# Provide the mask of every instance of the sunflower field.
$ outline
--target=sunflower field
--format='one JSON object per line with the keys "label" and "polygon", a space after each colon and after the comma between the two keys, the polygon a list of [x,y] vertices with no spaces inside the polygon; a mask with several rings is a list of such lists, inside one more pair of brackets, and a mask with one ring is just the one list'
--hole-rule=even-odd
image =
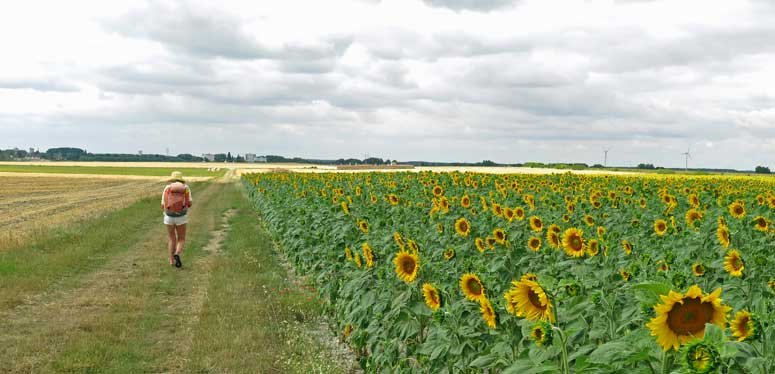
{"label": "sunflower field", "polygon": [[366,372],[611,373],[775,373],[775,230],[771,221],[775,211],[775,183],[772,178],[713,176],[591,176],[567,173],[547,175],[499,175],[468,173],[403,172],[399,173],[285,173],[251,174],[243,177],[253,203],[297,272],[311,277],[339,325],[342,339],[352,347]]}

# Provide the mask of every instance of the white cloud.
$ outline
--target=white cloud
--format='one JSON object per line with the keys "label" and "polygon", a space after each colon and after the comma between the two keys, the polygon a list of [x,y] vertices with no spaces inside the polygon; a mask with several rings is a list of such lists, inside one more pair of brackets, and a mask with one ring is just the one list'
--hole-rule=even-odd
{"label": "white cloud", "polygon": [[90,151],[164,152],[163,135],[181,131],[181,145],[168,146],[174,151],[196,153],[215,151],[274,153],[322,158],[361,157],[364,153],[404,160],[476,161],[487,158],[502,162],[549,161],[600,163],[602,147],[613,146],[609,164],[633,165],[642,162],[682,167],[681,151],[694,144],[694,166],[752,168],[757,163],[775,164],[775,50],[773,46],[775,6],[766,1],[713,1],[531,0],[508,1],[406,0],[312,2],[299,0],[269,3],[231,0],[221,2],[189,1],[104,2],[79,0],[65,3],[35,1],[13,4],[0,13],[0,45],[4,45],[4,58],[0,62],[0,147],[86,146]]}

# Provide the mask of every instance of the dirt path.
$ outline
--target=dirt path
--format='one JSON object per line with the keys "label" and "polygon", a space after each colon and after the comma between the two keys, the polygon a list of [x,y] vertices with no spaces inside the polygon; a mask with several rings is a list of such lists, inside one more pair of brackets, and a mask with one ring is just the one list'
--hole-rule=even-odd
{"label": "dirt path", "polygon": [[[153,303],[165,298],[157,293],[161,273],[177,272],[165,263],[164,246],[166,242],[166,233],[162,228],[150,232],[131,248],[85,276],[73,288],[58,288],[55,281],[51,290],[41,294],[28,297],[27,302],[2,315],[0,326],[0,372],[36,372],[78,368],[68,367],[66,357],[62,367],[56,367],[57,357],[70,351],[77,353],[76,342],[86,342],[96,337],[110,340],[127,341],[137,338],[136,333],[131,331],[131,325],[143,321],[143,314]],[[197,272],[179,270],[177,275],[188,278],[186,284],[201,285],[207,274],[207,256],[199,256],[195,254],[186,268],[198,268]],[[201,305],[201,293],[190,293],[187,300],[170,299],[160,306],[170,309],[168,315],[184,314],[174,308]],[[218,198],[218,191],[222,186],[212,185],[198,195],[198,204],[207,208],[209,200]],[[205,208],[192,213],[191,221],[198,220],[207,225],[205,217],[209,209]],[[222,239],[223,229],[215,232],[213,239],[215,244]],[[213,245],[204,247],[212,249]]]}

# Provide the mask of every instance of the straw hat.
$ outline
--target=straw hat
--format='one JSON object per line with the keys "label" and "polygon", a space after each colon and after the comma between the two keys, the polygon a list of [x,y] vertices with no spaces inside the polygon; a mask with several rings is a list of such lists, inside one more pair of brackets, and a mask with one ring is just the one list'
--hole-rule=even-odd
{"label": "straw hat", "polygon": [[167,181],[170,182],[178,182],[185,183],[182,172],[178,171],[173,171],[171,174],[171,178]]}

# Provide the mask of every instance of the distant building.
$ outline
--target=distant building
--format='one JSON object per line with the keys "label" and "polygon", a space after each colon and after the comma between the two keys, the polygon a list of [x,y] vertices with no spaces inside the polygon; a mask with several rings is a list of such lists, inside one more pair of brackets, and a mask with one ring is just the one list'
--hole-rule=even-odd
{"label": "distant building", "polygon": [[248,153],[246,153],[244,157],[246,162],[250,163],[254,163],[256,159],[256,154]]}
{"label": "distant building", "polygon": [[210,162],[214,162],[215,160],[215,155],[210,153],[206,153],[208,154],[202,154],[202,156],[206,161]]}

